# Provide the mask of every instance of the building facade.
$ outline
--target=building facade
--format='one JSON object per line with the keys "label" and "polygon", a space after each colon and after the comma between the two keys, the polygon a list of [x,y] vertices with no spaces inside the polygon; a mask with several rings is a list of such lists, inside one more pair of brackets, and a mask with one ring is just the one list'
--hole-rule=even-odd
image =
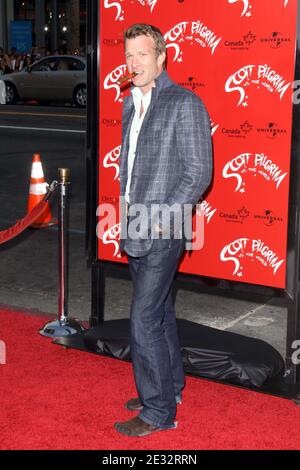
{"label": "building facade", "polygon": [[45,48],[52,52],[59,50],[66,52],[72,52],[76,49],[83,49],[85,45],[86,21],[86,0],[0,0],[0,47],[7,51],[11,50],[11,21],[27,21],[31,23],[32,29],[32,45],[41,48]]}

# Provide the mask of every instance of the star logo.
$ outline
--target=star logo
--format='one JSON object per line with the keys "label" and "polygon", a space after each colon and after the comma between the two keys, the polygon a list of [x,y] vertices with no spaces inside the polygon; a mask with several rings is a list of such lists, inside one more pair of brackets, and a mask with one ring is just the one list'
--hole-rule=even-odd
{"label": "star logo", "polygon": [[241,124],[240,127],[243,133],[248,134],[251,130],[252,132],[253,126],[247,121],[244,122],[246,123]]}
{"label": "star logo", "polygon": [[243,37],[244,41],[247,45],[248,46],[249,46],[255,42],[256,38],[256,36],[250,31],[249,30],[248,34]]}
{"label": "star logo", "polygon": [[242,207],[241,209],[237,211],[238,214],[240,218],[245,219],[249,216],[250,212],[245,208],[247,207]]}

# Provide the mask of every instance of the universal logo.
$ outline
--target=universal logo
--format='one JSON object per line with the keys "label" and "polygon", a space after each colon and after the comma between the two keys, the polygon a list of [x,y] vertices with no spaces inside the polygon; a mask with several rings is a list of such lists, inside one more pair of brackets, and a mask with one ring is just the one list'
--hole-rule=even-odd
{"label": "universal logo", "polygon": [[243,224],[245,220],[249,217],[250,213],[247,208],[244,206],[238,210],[234,212],[230,212],[220,211],[219,216],[220,218],[225,219],[223,220],[227,222]]}
{"label": "universal logo", "polygon": [[265,226],[272,226],[277,223],[281,223],[283,222],[283,218],[282,217],[278,217],[273,211],[269,210],[265,210],[263,214],[254,214],[254,219],[259,220],[261,220]]}
{"label": "universal logo", "polygon": [[253,130],[253,126],[250,122],[246,120],[245,122],[241,124],[239,128],[222,128],[222,133],[226,135],[227,137],[232,138],[246,138],[249,133]]}
{"label": "universal logo", "polygon": [[285,128],[281,128],[274,122],[269,122],[266,127],[257,128],[257,132],[260,134],[263,134],[268,138],[273,140],[277,138],[278,136],[287,134],[287,129]]}
{"label": "universal logo", "polygon": [[292,43],[291,42],[291,37],[287,37],[283,36],[280,32],[275,31],[271,33],[269,37],[263,38],[261,38],[259,42],[268,44],[272,49],[278,49],[283,45]]}
{"label": "universal logo", "polygon": [[181,82],[177,83],[181,86],[194,90],[199,87],[205,87],[205,86],[204,82],[198,81],[196,77],[189,76],[184,82]]}
{"label": "universal logo", "polygon": [[121,119],[115,119],[107,118],[103,118],[102,120],[102,124],[108,127],[116,127],[121,126]]}
{"label": "universal logo", "polygon": [[248,50],[251,46],[256,40],[256,36],[250,31],[245,35],[244,35],[242,39],[229,41],[230,40],[225,41],[225,46],[230,48],[232,50]]}

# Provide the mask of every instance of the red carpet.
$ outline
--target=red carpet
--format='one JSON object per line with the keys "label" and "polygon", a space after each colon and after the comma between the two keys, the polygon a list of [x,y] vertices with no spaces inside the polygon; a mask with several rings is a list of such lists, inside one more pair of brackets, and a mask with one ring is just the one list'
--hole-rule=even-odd
{"label": "red carpet", "polygon": [[0,365],[1,387],[1,401],[0,418],[1,428],[0,449],[77,449],[112,450],[139,449],[143,450],[254,449],[300,449],[300,409],[294,403],[282,399],[188,377],[183,404],[179,408],[177,419],[179,423],[177,429],[161,432],[142,438],[126,438],[118,434],[113,427],[115,421],[128,419],[134,415],[123,407],[123,403],[134,394],[134,385],[131,370],[131,364],[75,350],[67,350],[51,343],[51,339],[40,336],[37,331],[45,324],[45,317],[29,315],[2,309],[0,313],[0,340],[5,341],[7,350],[7,364]]}

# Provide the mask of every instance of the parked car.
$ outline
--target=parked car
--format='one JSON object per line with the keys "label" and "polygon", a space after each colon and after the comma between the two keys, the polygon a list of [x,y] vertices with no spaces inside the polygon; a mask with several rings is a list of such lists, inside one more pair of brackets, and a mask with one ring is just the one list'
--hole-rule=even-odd
{"label": "parked car", "polygon": [[6,90],[6,104],[13,104],[19,101],[36,100],[43,104],[47,104],[52,101],[57,101],[74,102],[78,107],[86,107],[86,62],[83,57],[77,56],[64,55],[62,56],[49,56],[39,60],[21,71],[3,75],[1,79],[5,82]]}

